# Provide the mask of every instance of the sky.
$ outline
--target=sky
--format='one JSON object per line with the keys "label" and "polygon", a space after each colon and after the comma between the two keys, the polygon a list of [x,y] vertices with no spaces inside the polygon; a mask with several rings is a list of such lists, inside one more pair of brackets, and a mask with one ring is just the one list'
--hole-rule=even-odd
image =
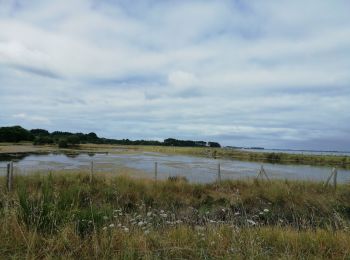
{"label": "sky", "polygon": [[350,0],[250,0],[212,1],[200,0],[73,0],[46,1],[42,0],[0,0],[0,126],[20,125],[28,129],[37,128],[77,132],[95,132],[101,137],[162,140],[168,137],[219,142],[223,145],[275,148],[329,150],[350,150]]}

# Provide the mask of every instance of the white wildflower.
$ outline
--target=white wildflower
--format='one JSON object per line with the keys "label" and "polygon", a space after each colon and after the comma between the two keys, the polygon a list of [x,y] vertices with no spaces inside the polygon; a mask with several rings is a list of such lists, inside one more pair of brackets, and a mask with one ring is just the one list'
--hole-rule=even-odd
{"label": "white wildflower", "polygon": [[256,225],[257,223],[255,221],[248,219],[247,218],[247,222],[252,225]]}

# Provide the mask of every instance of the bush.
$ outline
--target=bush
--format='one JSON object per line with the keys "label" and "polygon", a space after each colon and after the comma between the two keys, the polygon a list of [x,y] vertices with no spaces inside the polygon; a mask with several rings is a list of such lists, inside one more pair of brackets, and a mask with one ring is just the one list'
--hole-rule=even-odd
{"label": "bush", "polygon": [[70,145],[76,145],[80,143],[79,137],[75,135],[70,135],[72,136],[67,137],[67,143]]}
{"label": "bush", "polygon": [[277,153],[270,153],[266,156],[268,157],[266,158],[268,162],[273,163],[277,163],[281,161],[281,155]]}
{"label": "bush", "polygon": [[49,136],[36,136],[33,143],[35,145],[48,144],[52,144],[54,142],[52,138]]}
{"label": "bush", "polygon": [[58,147],[61,148],[67,148],[68,147],[68,143],[66,139],[60,139],[58,143]]}

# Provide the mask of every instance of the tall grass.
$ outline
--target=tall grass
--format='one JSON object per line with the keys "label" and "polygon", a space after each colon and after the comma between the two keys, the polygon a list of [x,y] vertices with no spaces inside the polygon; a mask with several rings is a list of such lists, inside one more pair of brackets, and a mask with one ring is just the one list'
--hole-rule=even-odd
{"label": "tall grass", "polygon": [[[341,184],[337,190],[326,188],[320,183],[285,181],[225,181],[220,184],[189,184],[183,179],[172,178],[167,181],[158,181],[134,179],[123,176],[115,177],[106,174],[98,176],[90,183],[88,174],[81,173],[71,174],[56,173],[51,175],[40,174],[27,176],[16,176],[15,181],[15,188],[12,193],[0,193],[0,254],[2,258],[119,258],[183,258],[187,259],[202,258],[318,258],[350,258],[350,186]],[[0,185],[4,186],[4,179],[0,179]]]}

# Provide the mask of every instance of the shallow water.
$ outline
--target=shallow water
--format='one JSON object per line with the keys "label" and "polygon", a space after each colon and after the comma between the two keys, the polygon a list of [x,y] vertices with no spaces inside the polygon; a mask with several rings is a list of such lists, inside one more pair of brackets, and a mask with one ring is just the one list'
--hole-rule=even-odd
{"label": "shallow water", "polygon": [[[206,158],[182,155],[170,155],[155,153],[143,152],[145,153],[129,154],[80,154],[76,155],[54,154],[39,155],[31,154],[18,159],[14,164],[16,168],[23,174],[35,171],[58,170],[90,169],[91,161],[94,161],[94,170],[97,172],[118,172],[118,169],[126,168],[130,168],[149,173],[149,176],[153,176],[156,161],[158,164],[158,178],[163,179],[173,176],[185,176],[190,182],[211,182],[216,180],[218,175],[218,165],[220,162],[221,174],[221,179],[239,179],[256,177],[259,170],[262,164],[255,162],[248,162],[233,160],[218,159]],[[279,179],[302,180],[325,181],[331,173],[332,167],[320,167],[300,165],[286,165],[263,163],[264,168],[270,178]],[[338,169],[338,182],[343,183],[350,182],[350,170],[344,170]],[[6,169],[6,164],[8,159],[0,159],[0,174],[4,176]]]}

